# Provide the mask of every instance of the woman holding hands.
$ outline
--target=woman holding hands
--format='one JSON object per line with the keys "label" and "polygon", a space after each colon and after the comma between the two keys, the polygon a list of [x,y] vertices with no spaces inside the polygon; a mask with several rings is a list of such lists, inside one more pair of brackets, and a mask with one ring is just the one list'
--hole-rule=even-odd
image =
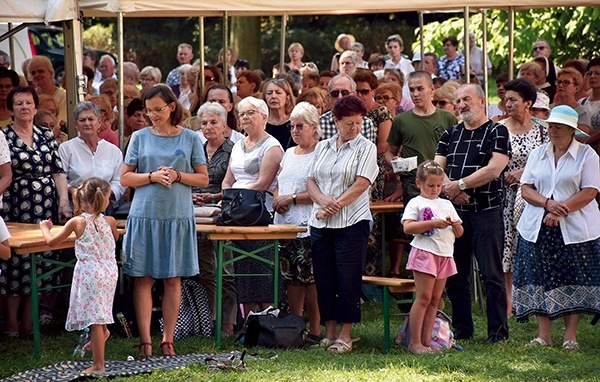
{"label": "woman holding hands", "polygon": [[155,85],[144,94],[145,113],[150,119],[153,126],[135,132],[132,136],[124,163],[121,179],[122,186],[136,188],[126,226],[123,262],[124,273],[135,277],[134,302],[140,336],[140,356],[150,356],[152,352],[150,329],[152,306],[151,292],[154,279],[162,279],[164,284],[164,295],[162,301],[162,310],[164,321],[164,334],[160,345],[162,354],[167,356],[175,354],[173,339],[181,298],[180,278],[199,274],[195,224],[191,190],[192,186],[203,187],[208,186],[208,177],[204,152],[200,139],[196,133],[176,124],[181,120],[182,109],[171,89],[164,85]]}

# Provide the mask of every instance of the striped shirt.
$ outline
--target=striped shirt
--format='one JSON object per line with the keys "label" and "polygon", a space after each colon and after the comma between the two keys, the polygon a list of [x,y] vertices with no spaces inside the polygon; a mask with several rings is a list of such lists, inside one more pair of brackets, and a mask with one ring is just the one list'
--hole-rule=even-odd
{"label": "striped shirt", "polygon": [[[319,126],[323,132],[322,140],[328,139],[332,137],[337,134],[337,127],[335,126],[333,113],[331,110],[327,112],[320,116],[319,122]],[[376,136],[374,127],[373,123],[370,118],[365,116],[363,119],[361,134],[367,139],[372,142],[376,144]]]}
{"label": "striped shirt", "polygon": [[[365,177],[372,185],[379,171],[376,160],[377,156],[377,150],[375,145],[360,134],[355,138],[345,143],[338,149],[337,145],[338,133],[329,139],[319,142],[316,147],[314,163],[309,173],[309,177],[314,179],[320,190],[323,194],[337,199],[353,185],[357,176]],[[370,197],[370,190],[368,186],[352,203],[342,208],[335,214],[326,219],[318,220],[314,216],[321,208],[317,203],[313,204],[309,225],[318,228],[332,228],[337,229],[351,226],[362,220],[373,221],[369,207]]]}
{"label": "striped shirt", "polygon": [[[505,125],[495,123],[488,119],[483,125],[474,130],[467,130],[463,123],[445,131],[440,138],[435,155],[446,156],[447,165],[445,170],[450,180],[458,180],[470,175],[488,164],[494,152],[511,156],[511,149],[508,131]],[[503,187],[503,175],[482,186],[464,190],[470,197],[469,203],[461,205],[455,204],[456,210],[464,212],[477,212],[502,207],[504,198]]]}

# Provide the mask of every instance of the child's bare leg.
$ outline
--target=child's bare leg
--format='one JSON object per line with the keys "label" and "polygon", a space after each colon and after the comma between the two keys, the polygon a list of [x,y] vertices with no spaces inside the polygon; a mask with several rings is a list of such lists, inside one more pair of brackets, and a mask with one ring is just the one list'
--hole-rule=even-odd
{"label": "child's bare leg", "polygon": [[435,318],[440,300],[443,292],[446,281],[446,279],[439,279],[434,282],[431,300],[424,317],[422,330],[421,334],[421,338],[423,346],[430,348],[434,351],[440,350],[436,347],[432,346],[431,341],[431,335],[434,324]]}
{"label": "child's bare leg", "polygon": [[408,348],[411,353],[418,354],[428,353],[431,350],[422,345],[422,335],[424,318],[428,307],[430,304],[435,282],[435,278],[431,275],[413,270],[413,276],[415,281],[416,291],[416,298],[410,310],[409,323],[410,338]]}
{"label": "child's bare leg", "polygon": [[[107,325],[102,325],[104,328],[103,333],[104,331],[104,334],[105,342],[107,341],[111,334],[107,327]],[[91,341],[84,345],[84,350],[93,352],[92,344]]]}
{"label": "child's bare leg", "polygon": [[93,365],[89,368],[83,371],[83,373],[88,374],[105,372],[104,354],[105,346],[105,342],[110,334],[105,325],[90,325],[90,332],[92,337],[91,342],[92,349],[93,355]]}

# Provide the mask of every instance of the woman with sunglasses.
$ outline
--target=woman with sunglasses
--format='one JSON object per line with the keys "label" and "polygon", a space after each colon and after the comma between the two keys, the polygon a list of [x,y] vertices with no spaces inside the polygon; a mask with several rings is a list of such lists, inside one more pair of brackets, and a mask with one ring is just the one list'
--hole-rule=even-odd
{"label": "woman with sunglasses", "polygon": [[[322,134],[319,124],[319,114],[316,108],[307,102],[302,102],[297,104],[291,114],[291,129],[292,137],[297,146],[289,148],[286,152],[281,163],[281,170],[278,176],[278,185],[274,192],[273,206],[275,213],[274,224],[292,224],[308,228],[308,221],[312,208],[312,201],[306,189],[308,174],[314,160],[314,150]],[[309,318],[309,332],[306,340],[306,344],[315,345],[321,340],[320,321],[316,288],[313,271],[310,237],[310,232],[298,234],[298,239],[281,241],[281,255],[280,259],[281,271],[286,284],[290,313],[302,316],[305,304]]]}
{"label": "woman with sunglasses", "polygon": [[561,105],[567,105],[576,111],[579,115],[578,124],[578,128],[586,133],[590,133],[591,123],[591,119],[585,107],[579,103],[576,97],[577,94],[582,85],[583,79],[580,73],[575,68],[566,68],[559,71],[557,77],[557,82],[556,101],[553,107]]}
{"label": "woman with sunglasses", "polygon": [[155,279],[162,279],[164,286],[162,309],[164,328],[160,349],[164,356],[175,355],[174,335],[181,299],[181,287],[180,278],[199,274],[195,220],[192,199],[192,187],[206,187],[209,181],[204,150],[199,137],[195,132],[178,125],[182,115],[182,108],[171,89],[165,85],[156,85],[147,91],[143,99],[145,106],[144,111],[151,121],[151,126],[133,133],[125,159],[121,176],[121,185],[136,188],[126,225],[126,232],[123,245],[123,272],[134,278],[134,304],[140,335],[139,351],[141,357],[152,356],[151,322],[152,308],[152,287]]}
{"label": "woman with sunglasses", "polygon": [[285,77],[268,80],[263,87],[263,99],[267,104],[269,111],[266,127],[266,132],[278,140],[282,146],[285,151],[293,145],[291,134],[289,129],[290,119],[290,114],[295,105],[295,100],[290,83]]}
{"label": "woman with sunglasses", "polygon": [[441,87],[435,90],[433,94],[432,101],[433,105],[440,109],[448,111],[454,114],[458,119],[458,112],[454,106],[454,102],[456,99],[456,92],[461,83],[454,81],[448,81]]}

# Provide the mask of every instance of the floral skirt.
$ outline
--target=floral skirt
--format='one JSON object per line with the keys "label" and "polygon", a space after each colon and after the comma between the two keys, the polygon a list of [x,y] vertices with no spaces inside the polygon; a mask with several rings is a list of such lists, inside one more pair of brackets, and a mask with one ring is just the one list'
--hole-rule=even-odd
{"label": "floral skirt", "polygon": [[310,285],[315,283],[313,271],[313,267],[310,237],[291,240],[283,240],[281,245],[280,258],[280,269],[283,277],[288,285],[295,286],[301,286]]}
{"label": "floral skirt", "polygon": [[545,316],[552,320],[571,314],[600,314],[600,239],[592,240],[587,242],[565,245],[560,227],[550,227],[542,224],[536,244],[519,237],[513,272],[513,312],[519,322],[524,322],[531,316]]}

